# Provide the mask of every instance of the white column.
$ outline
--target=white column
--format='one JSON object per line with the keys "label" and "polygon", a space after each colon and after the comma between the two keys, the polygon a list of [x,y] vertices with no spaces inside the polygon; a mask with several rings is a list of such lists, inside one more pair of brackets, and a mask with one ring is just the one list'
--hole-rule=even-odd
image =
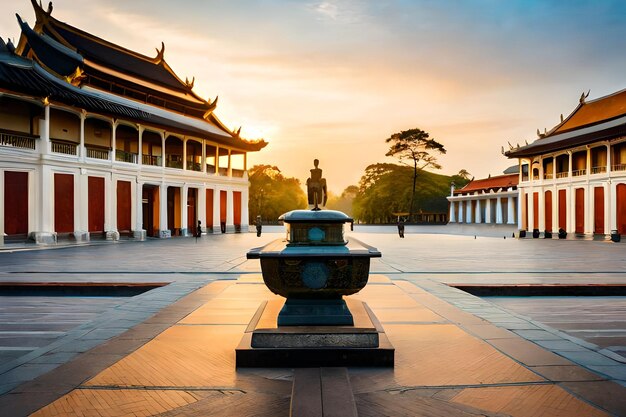
{"label": "white column", "polygon": [[181,236],[188,236],[188,198],[189,186],[185,184],[180,188],[180,199],[181,221]]}
{"label": "white column", "polygon": [[496,200],[496,224],[502,224],[503,222],[503,216],[502,201],[501,196],[498,196]]}
{"label": "white column", "polygon": [[246,188],[242,190],[241,195],[241,229],[243,233],[247,233],[249,228],[249,211],[248,207],[249,201],[249,190],[247,186]]}
{"label": "white column", "polygon": [[476,224],[478,224],[482,223],[482,213],[481,204],[482,200],[478,199],[476,201],[475,221]]}
{"label": "white column", "polygon": [[[162,148],[161,155],[162,153],[162,159],[161,164],[162,168],[165,168],[166,164],[166,154],[165,150],[166,140],[165,132],[161,132]],[[161,230],[163,230],[162,227]]]}
{"label": "white column", "polygon": [[228,177],[232,177],[232,173],[231,156],[231,151],[232,150],[228,149],[228,164],[227,175]]}
{"label": "white column", "polygon": [[116,129],[118,125],[119,124],[115,121],[112,122],[111,141],[111,145],[112,149],[111,156],[111,161],[113,164],[116,160]]}
{"label": "white column", "polygon": [[567,220],[567,233],[575,233],[575,192],[570,185],[566,190],[566,202],[567,212],[566,216]]}
{"label": "white column", "polygon": [[[219,165],[220,167],[219,160],[219,146],[216,145],[215,148],[215,175],[219,175]],[[216,223],[219,224],[219,223],[220,222]]]}
{"label": "white column", "polygon": [[572,177],[573,166],[572,168],[573,155],[572,151],[567,151],[569,160],[568,174],[568,178],[570,179],[570,182]]}
{"label": "white column", "polygon": [[465,215],[466,223],[470,224],[471,223],[472,223],[473,216],[472,209],[472,200],[470,199],[469,198],[466,202],[466,217]]}
{"label": "white column", "polygon": [[89,203],[88,192],[88,177],[86,169],[81,168],[76,176],[74,176],[75,198],[75,223],[74,230],[87,233],[89,229],[88,222]]}
{"label": "white column", "polygon": [[234,217],[233,196],[233,192],[230,188],[227,191],[227,195],[226,226],[227,232],[233,232],[234,230]]}
{"label": "white column", "polygon": [[609,177],[610,179],[612,167],[611,148],[611,147],[610,143],[607,143],[607,174]]}
{"label": "white column", "polygon": [[135,237],[142,237],[137,235],[142,233],[140,232],[145,231],[143,224],[143,182],[137,180],[135,188],[135,199],[134,212],[136,213],[135,218],[135,222],[134,231],[140,233],[135,233]]}
{"label": "white column", "polygon": [[42,141],[42,145],[41,154],[48,154],[51,152],[50,135],[50,105],[45,103],[44,110],[44,119],[40,123],[40,137]]}
{"label": "white column", "polygon": [[161,183],[159,191],[159,219],[160,237],[163,238],[171,237],[171,232],[168,227],[168,223],[167,221],[168,217],[167,208],[167,186],[165,183]]}
{"label": "white column", "polygon": [[[116,211],[116,206],[113,205],[116,200],[116,190],[115,183],[112,179],[112,173],[107,173],[104,179],[104,190],[105,194],[104,209],[104,228],[108,238],[110,234],[117,232],[117,227],[116,223],[113,218],[112,213],[115,207],[115,213]],[[110,238],[114,238],[112,234]]]}
{"label": "white column", "polygon": [[80,129],[79,136],[80,134],[79,156],[79,160],[84,163],[86,155],[85,140],[85,128],[86,112],[84,109],[81,111],[80,118]]}
{"label": "white column", "polygon": [[[208,226],[206,215],[206,207],[207,202],[206,195],[206,186],[202,186],[198,188],[198,213],[197,217],[201,224],[204,232],[206,232],[207,224]],[[206,163],[202,164],[206,167]],[[205,159],[203,156],[203,162]]]}
{"label": "white column", "polygon": [[[516,220],[514,214],[514,197],[510,195],[507,199],[507,224],[515,224]],[[498,212],[502,213],[502,209]],[[500,201],[500,205],[501,207],[501,203]]]}
{"label": "white column", "polygon": [[449,223],[453,223],[456,222],[456,205],[455,201],[450,201],[450,208]]}
{"label": "white column", "polygon": [[492,218],[491,210],[492,200],[489,198],[485,200],[486,205],[485,208],[485,222],[486,224],[490,224],[491,222],[491,216]]}
{"label": "white column", "polygon": [[[144,127],[141,125],[137,125],[138,131],[138,154],[137,159],[138,157],[137,164],[142,166],[143,162],[143,151],[142,138],[144,130]],[[143,230],[140,228],[138,229],[134,229],[137,230]]]}
{"label": "white column", "polygon": [[183,137],[183,170],[187,170],[187,137]]}
{"label": "white column", "polygon": [[201,162],[202,164],[201,171],[204,173],[206,173],[207,164],[206,161],[207,156],[206,153],[206,144],[204,140],[201,141],[202,147],[202,158]]}
{"label": "white column", "polygon": [[462,201],[459,201],[459,210],[458,223],[464,223],[464,201],[460,200]]}

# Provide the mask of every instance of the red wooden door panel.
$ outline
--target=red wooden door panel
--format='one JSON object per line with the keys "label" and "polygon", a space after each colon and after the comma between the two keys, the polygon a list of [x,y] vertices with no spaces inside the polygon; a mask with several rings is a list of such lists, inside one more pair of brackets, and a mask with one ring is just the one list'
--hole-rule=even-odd
{"label": "red wooden door panel", "polygon": [[594,187],[594,233],[599,234],[604,234],[605,223],[604,220],[604,187]]}
{"label": "red wooden door panel", "polygon": [[117,227],[118,231],[131,231],[131,183],[127,181],[117,181]]}
{"label": "red wooden door panel", "polygon": [[24,172],[19,172],[5,171],[4,176],[4,232],[8,235],[20,235],[28,233],[28,173]]}
{"label": "red wooden door panel", "polygon": [[100,232],[104,231],[104,218],[105,196],[105,188],[104,178],[100,177],[90,177],[88,179],[88,232]]}

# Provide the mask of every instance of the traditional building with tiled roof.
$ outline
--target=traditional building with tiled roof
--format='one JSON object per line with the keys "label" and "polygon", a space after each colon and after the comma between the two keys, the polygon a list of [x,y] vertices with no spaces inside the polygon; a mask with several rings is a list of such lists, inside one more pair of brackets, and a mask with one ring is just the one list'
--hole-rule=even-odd
{"label": "traditional building with tiled roof", "polygon": [[517,187],[519,175],[514,173],[479,179],[473,179],[461,189],[455,189],[452,185],[451,194],[448,198],[450,205],[449,223],[484,224],[516,224],[517,200],[518,196]]}
{"label": "traditional building with tiled roof", "polygon": [[541,233],[548,237],[559,229],[562,238],[567,233],[580,236],[609,237],[616,241],[619,236],[626,233],[626,89],[591,101],[586,100],[589,93],[581,95],[578,105],[570,115],[549,131],[538,132],[538,139],[529,145],[509,149],[505,154],[510,158],[518,158],[520,170],[519,175],[520,205],[519,228],[523,230],[533,230],[535,236]]}
{"label": "traditional building with tiled roof", "polygon": [[32,28],[18,15],[21,36],[17,45],[0,41],[0,238],[19,239],[29,237],[40,243],[49,243],[66,236],[85,241],[96,235],[116,239],[122,234],[138,238],[196,234],[198,220],[205,230],[227,232],[246,229],[248,225],[247,153],[258,151],[267,144],[262,140],[250,141],[240,138],[240,130],[231,131],[215,115],[217,99],[205,100],[192,91],[194,82],[179,78],[165,61],[165,47],[162,43],[155,57],[148,57],[102,39],[58,20],[51,15],[52,5],[46,10],[32,0],[36,21]]}

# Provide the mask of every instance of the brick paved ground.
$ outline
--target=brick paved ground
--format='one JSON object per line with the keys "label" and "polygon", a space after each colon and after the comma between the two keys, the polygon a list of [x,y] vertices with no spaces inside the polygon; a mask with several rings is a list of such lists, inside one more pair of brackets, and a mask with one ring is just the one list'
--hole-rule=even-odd
{"label": "brick paved ground", "polygon": [[[48,344],[41,342],[26,354],[10,356],[0,367],[0,415],[21,415],[38,410],[39,415],[113,415],[288,415],[292,373],[289,369],[235,371],[233,350],[259,302],[271,295],[260,282],[258,261],[245,261],[245,251],[282,235],[266,233],[259,239],[253,234],[208,236],[197,243],[192,239],[155,240],[28,251],[0,250],[0,282],[171,282],[166,286],[135,297],[115,300],[97,316],[72,327],[54,327],[59,334]],[[605,242],[543,240],[409,234],[401,241],[390,228],[359,232],[356,237],[381,249],[383,258],[372,263],[373,282],[356,296],[369,304],[380,319],[397,351],[395,370],[349,369],[349,376],[360,415],[416,415],[552,415],[626,415],[623,386],[626,376],[623,358],[604,346],[590,343],[542,323],[541,317],[531,317],[452,288],[444,283],[626,283],[624,245]],[[44,307],[36,298],[25,302],[36,315]],[[28,344],[28,329],[24,327],[24,338],[14,337],[13,342]],[[623,316],[606,317],[617,327]],[[84,313],[96,311],[96,305],[85,304]]]}

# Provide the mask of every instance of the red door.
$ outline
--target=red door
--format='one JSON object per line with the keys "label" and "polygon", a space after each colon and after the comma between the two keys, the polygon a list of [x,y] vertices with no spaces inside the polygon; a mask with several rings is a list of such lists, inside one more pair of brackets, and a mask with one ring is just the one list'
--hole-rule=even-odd
{"label": "red door", "polygon": [[55,232],[60,233],[70,233],[74,231],[74,176],[71,174],[62,174],[56,173],[54,176],[54,210]]}
{"label": "red door", "polygon": [[528,194],[524,194],[524,208],[523,225],[522,225],[524,230],[528,230],[528,206],[529,208],[528,201]]}
{"label": "red door", "polygon": [[594,234],[604,234],[605,223],[604,222],[604,187],[594,187]]}
{"label": "red door", "polygon": [[88,232],[104,232],[104,211],[105,201],[104,178],[100,177],[88,177]]}
{"label": "red door", "polygon": [[4,176],[4,230],[7,235],[24,235],[28,234],[28,173],[24,172],[17,172],[5,171]]}
{"label": "red door", "polygon": [[225,191],[220,191],[220,222],[224,223],[226,222],[227,214],[227,192]]}
{"label": "red door", "polygon": [[616,201],[617,199],[616,205],[617,229],[619,234],[626,234],[626,184],[618,184],[616,188],[617,190]]}
{"label": "red door", "polygon": [[239,230],[241,225],[241,210],[242,196],[241,192],[239,192],[235,191],[234,193],[233,191],[233,210],[234,224],[237,230]]}
{"label": "red door", "polygon": [[558,225],[560,229],[567,230],[567,207],[566,190],[558,190]]}
{"label": "red door", "polygon": [[127,181],[117,181],[117,228],[120,232],[124,231],[128,233],[131,229],[131,183]]}
{"label": "red door", "polygon": [[207,223],[206,227],[208,228],[212,228],[213,226],[213,208],[214,190],[212,189],[207,189],[206,192],[206,219]]}
{"label": "red door", "polygon": [[544,208],[545,214],[545,230],[549,232],[552,232],[552,192],[550,191],[546,191],[545,194]]}
{"label": "red door", "polygon": [[579,188],[575,190],[575,232],[580,234],[584,233],[584,189]]}

